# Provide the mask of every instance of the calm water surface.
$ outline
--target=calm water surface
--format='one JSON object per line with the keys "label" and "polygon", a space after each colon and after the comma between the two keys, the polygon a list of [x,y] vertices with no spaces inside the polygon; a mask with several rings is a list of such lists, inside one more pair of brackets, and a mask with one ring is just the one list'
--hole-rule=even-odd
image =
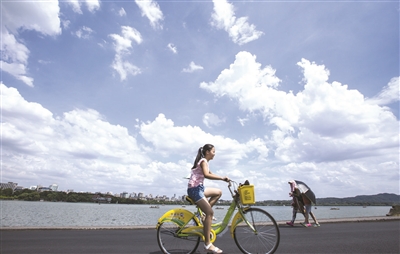
{"label": "calm water surface", "polygon": [[[1,227],[53,227],[116,226],[147,226],[156,225],[157,219],[170,209],[183,208],[177,205],[171,205],[159,206],[159,208],[150,208],[151,205],[100,204],[90,203],[42,202],[16,201],[0,201],[1,217]],[[339,210],[330,210],[331,207],[319,206],[312,210],[318,219],[349,218],[359,217],[384,216],[389,212],[391,206],[372,206],[364,208],[361,206],[341,206]],[[264,206],[259,207],[267,211],[278,221],[291,220],[292,210],[290,206]],[[215,209],[215,217],[221,221],[229,207],[223,206],[224,209]],[[186,206],[185,209],[192,211],[196,210],[194,206]],[[297,220],[301,220],[302,215],[299,215]]]}

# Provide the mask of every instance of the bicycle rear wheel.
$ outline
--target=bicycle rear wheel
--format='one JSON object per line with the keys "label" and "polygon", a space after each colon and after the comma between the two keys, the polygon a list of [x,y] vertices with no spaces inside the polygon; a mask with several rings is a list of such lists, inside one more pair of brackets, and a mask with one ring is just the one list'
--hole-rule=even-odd
{"label": "bicycle rear wheel", "polygon": [[[158,244],[162,252],[168,254],[191,254],[195,252],[198,247],[200,241],[200,237],[195,235],[191,236],[183,237],[178,237],[176,233],[182,228],[182,227],[172,221],[167,221],[158,226],[157,233],[157,238]],[[195,225],[198,226],[195,220],[192,219],[187,225],[186,227]]]}
{"label": "bicycle rear wheel", "polygon": [[253,229],[247,225],[245,221],[240,222],[236,227],[234,231],[234,239],[236,244],[241,251],[246,254],[253,253],[251,254],[260,253],[274,253],[279,246],[280,236],[279,228],[275,220],[269,213],[264,210],[257,208],[250,208],[244,212],[246,220],[252,225]]}

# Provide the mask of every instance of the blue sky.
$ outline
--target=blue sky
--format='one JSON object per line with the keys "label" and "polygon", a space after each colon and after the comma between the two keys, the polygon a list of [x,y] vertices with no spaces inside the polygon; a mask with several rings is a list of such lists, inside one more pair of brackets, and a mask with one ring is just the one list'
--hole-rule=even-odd
{"label": "blue sky", "polygon": [[[198,148],[206,143],[215,144],[216,156],[209,166],[213,172],[243,182],[247,179],[256,185],[256,199],[288,199],[288,180],[295,179],[305,181],[319,197],[341,197],[388,192],[399,194],[399,1],[237,1],[12,1],[2,0],[1,5],[1,91],[2,157],[1,182],[13,181],[23,186],[58,184],[61,190],[143,193],[155,195],[180,196],[186,193],[188,175]],[[224,182],[206,181],[207,186],[220,187],[225,193],[223,198],[230,199]]]}

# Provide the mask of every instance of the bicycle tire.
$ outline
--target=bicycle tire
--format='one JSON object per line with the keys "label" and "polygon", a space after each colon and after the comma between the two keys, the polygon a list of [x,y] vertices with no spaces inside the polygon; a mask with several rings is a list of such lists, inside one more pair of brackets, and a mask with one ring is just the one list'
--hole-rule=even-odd
{"label": "bicycle tire", "polygon": [[247,225],[245,221],[240,222],[234,229],[234,239],[236,244],[241,251],[246,254],[264,253],[274,253],[277,249],[279,245],[280,239],[280,235],[279,228],[275,220],[269,213],[262,209],[258,208],[250,208],[244,212],[244,214],[249,223],[256,229],[256,233]]}
{"label": "bicycle tire", "polygon": [[[199,236],[196,236],[178,237],[175,232],[176,232],[183,227],[172,221],[166,221],[159,225],[157,232],[157,241],[160,248],[163,253],[168,254],[193,254],[197,249],[201,239]],[[187,225],[186,227],[193,226],[199,226],[193,218]]]}

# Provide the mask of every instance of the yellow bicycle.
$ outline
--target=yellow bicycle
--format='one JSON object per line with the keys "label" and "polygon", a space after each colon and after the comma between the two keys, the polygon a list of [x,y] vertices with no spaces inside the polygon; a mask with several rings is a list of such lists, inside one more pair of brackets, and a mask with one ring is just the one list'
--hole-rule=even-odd
{"label": "yellow bicycle", "polygon": [[[269,213],[264,210],[250,205],[255,204],[254,191],[254,186],[249,184],[239,185],[235,181],[230,181],[228,187],[233,199],[231,204],[224,218],[221,222],[212,225],[211,234],[211,243],[216,240],[217,235],[221,235],[230,225],[230,233],[240,251],[247,254],[252,253],[274,253],[279,246],[280,236],[279,228],[275,220]],[[203,228],[201,221],[196,214],[181,208],[169,210],[159,219],[156,228],[158,245],[163,253],[173,254],[178,253],[190,254],[195,252],[198,247],[200,240],[204,241]],[[201,210],[197,208],[197,214],[201,214]],[[192,200],[187,197],[186,199],[193,204]],[[233,216],[237,207],[237,213]]]}

